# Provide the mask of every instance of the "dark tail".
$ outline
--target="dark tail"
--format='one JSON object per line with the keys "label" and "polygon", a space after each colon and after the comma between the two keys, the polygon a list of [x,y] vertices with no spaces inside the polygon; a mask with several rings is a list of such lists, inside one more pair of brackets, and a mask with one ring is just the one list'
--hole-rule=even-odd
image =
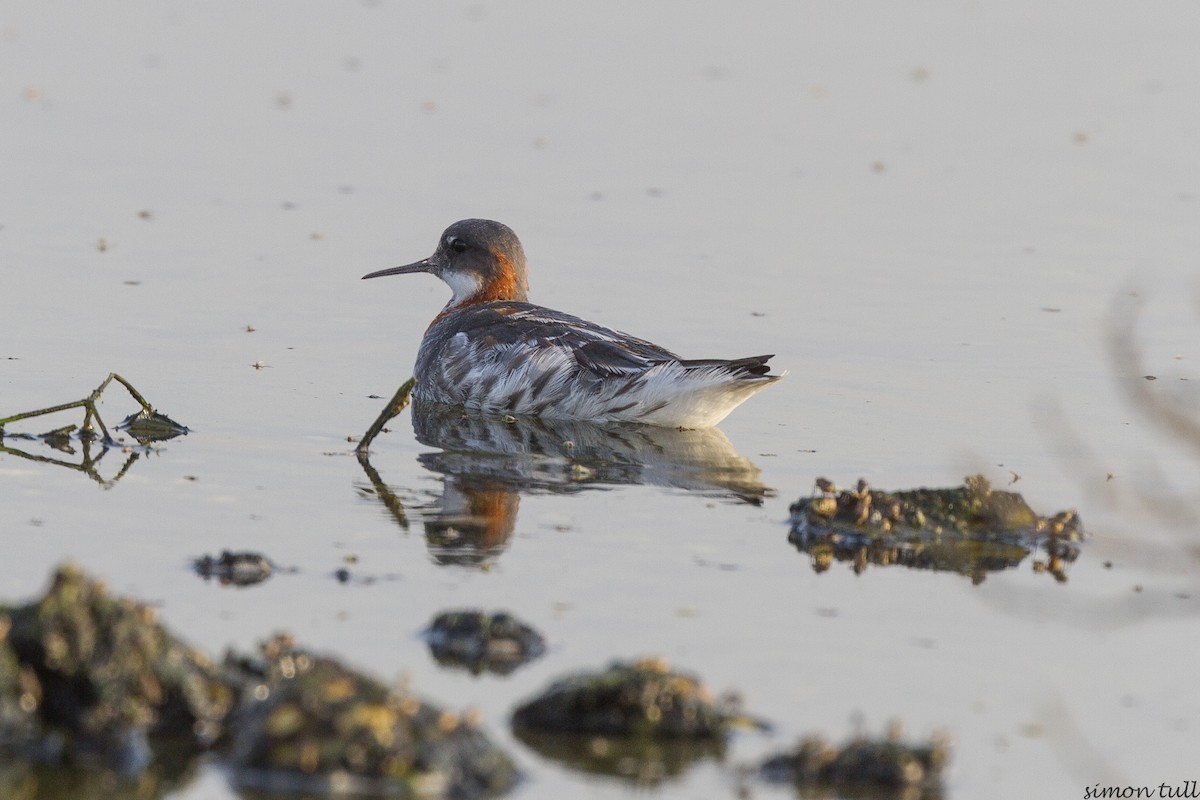
{"label": "dark tail", "polygon": [[687,368],[722,367],[728,370],[731,374],[741,377],[768,376],[771,368],[767,363],[775,354],[770,354],[730,360],[716,359],[682,360],[678,363]]}

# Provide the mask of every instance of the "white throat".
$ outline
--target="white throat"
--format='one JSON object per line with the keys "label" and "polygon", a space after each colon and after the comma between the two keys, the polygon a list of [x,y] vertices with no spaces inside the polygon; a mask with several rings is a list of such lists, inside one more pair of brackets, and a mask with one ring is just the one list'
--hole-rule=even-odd
{"label": "white throat", "polygon": [[451,287],[453,295],[448,305],[452,307],[460,305],[482,289],[482,283],[478,275],[462,272],[445,271],[440,277]]}

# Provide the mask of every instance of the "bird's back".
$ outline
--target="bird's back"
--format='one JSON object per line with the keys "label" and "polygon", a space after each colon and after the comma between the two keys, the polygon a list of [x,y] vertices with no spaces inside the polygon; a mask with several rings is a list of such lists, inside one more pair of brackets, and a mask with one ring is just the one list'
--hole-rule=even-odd
{"label": "bird's back", "polygon": [[490,412],[600,421],[623,421],[682,427],[714,426],[736,406],[780,377],[769,375],[768,356],[731,360],[712,359],[688,361],[655,344],[563,313],[525,302],[503,301],[448,308],[432,322],[422,342],[415,367],[419,400],[457,404]]}

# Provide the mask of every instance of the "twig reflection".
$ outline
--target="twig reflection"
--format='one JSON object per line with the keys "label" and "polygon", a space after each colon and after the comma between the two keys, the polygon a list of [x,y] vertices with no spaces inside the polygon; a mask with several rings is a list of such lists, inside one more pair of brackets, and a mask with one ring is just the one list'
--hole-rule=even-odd
{"label": "twig reflection", "polygon": [[[163,441],[189,433],[187,428],[155,410],[128,381],[116,373],[110,373],[100,385],[83,399],[0,418],[0,452],[37,462],[58,466],[82,472],[105,488],[113,487],[138,459],[154,442]],[[114,380],[123,386],[142,409],[126,418],[116,427],[132,436],[142,447],[141,451],[123,445],[112,436],[99,414],[97,404],[104,391]],[[82,426],[66,425],[41,434],[9,433],[4,427],[11,423],[40,417],[78,408],[85,410]],[[39,455],[5,444],[6,440],[39,441],[53,449],[72,456],[76,454],[74,443],[82,450],[80,463],[57,458]],[[118,446],[129,455],[113,478],[105,479],[99,473],[97,467],[107,451]],[[99,452],[93,455],[93,445],[99,446]],[[96,434],[94,427],[99,427],[101,434]]]}

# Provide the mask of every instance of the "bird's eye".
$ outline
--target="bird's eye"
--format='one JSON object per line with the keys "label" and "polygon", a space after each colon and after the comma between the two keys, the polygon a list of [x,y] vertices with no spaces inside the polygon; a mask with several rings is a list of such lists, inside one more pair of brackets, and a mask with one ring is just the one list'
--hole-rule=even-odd
{"label": "bird's eye", "polygon": [[453,251],[457,253],[463,253],[467,248],[467,244],[463,239],[456,237],[449,237],[446,241],[447,246]]}

